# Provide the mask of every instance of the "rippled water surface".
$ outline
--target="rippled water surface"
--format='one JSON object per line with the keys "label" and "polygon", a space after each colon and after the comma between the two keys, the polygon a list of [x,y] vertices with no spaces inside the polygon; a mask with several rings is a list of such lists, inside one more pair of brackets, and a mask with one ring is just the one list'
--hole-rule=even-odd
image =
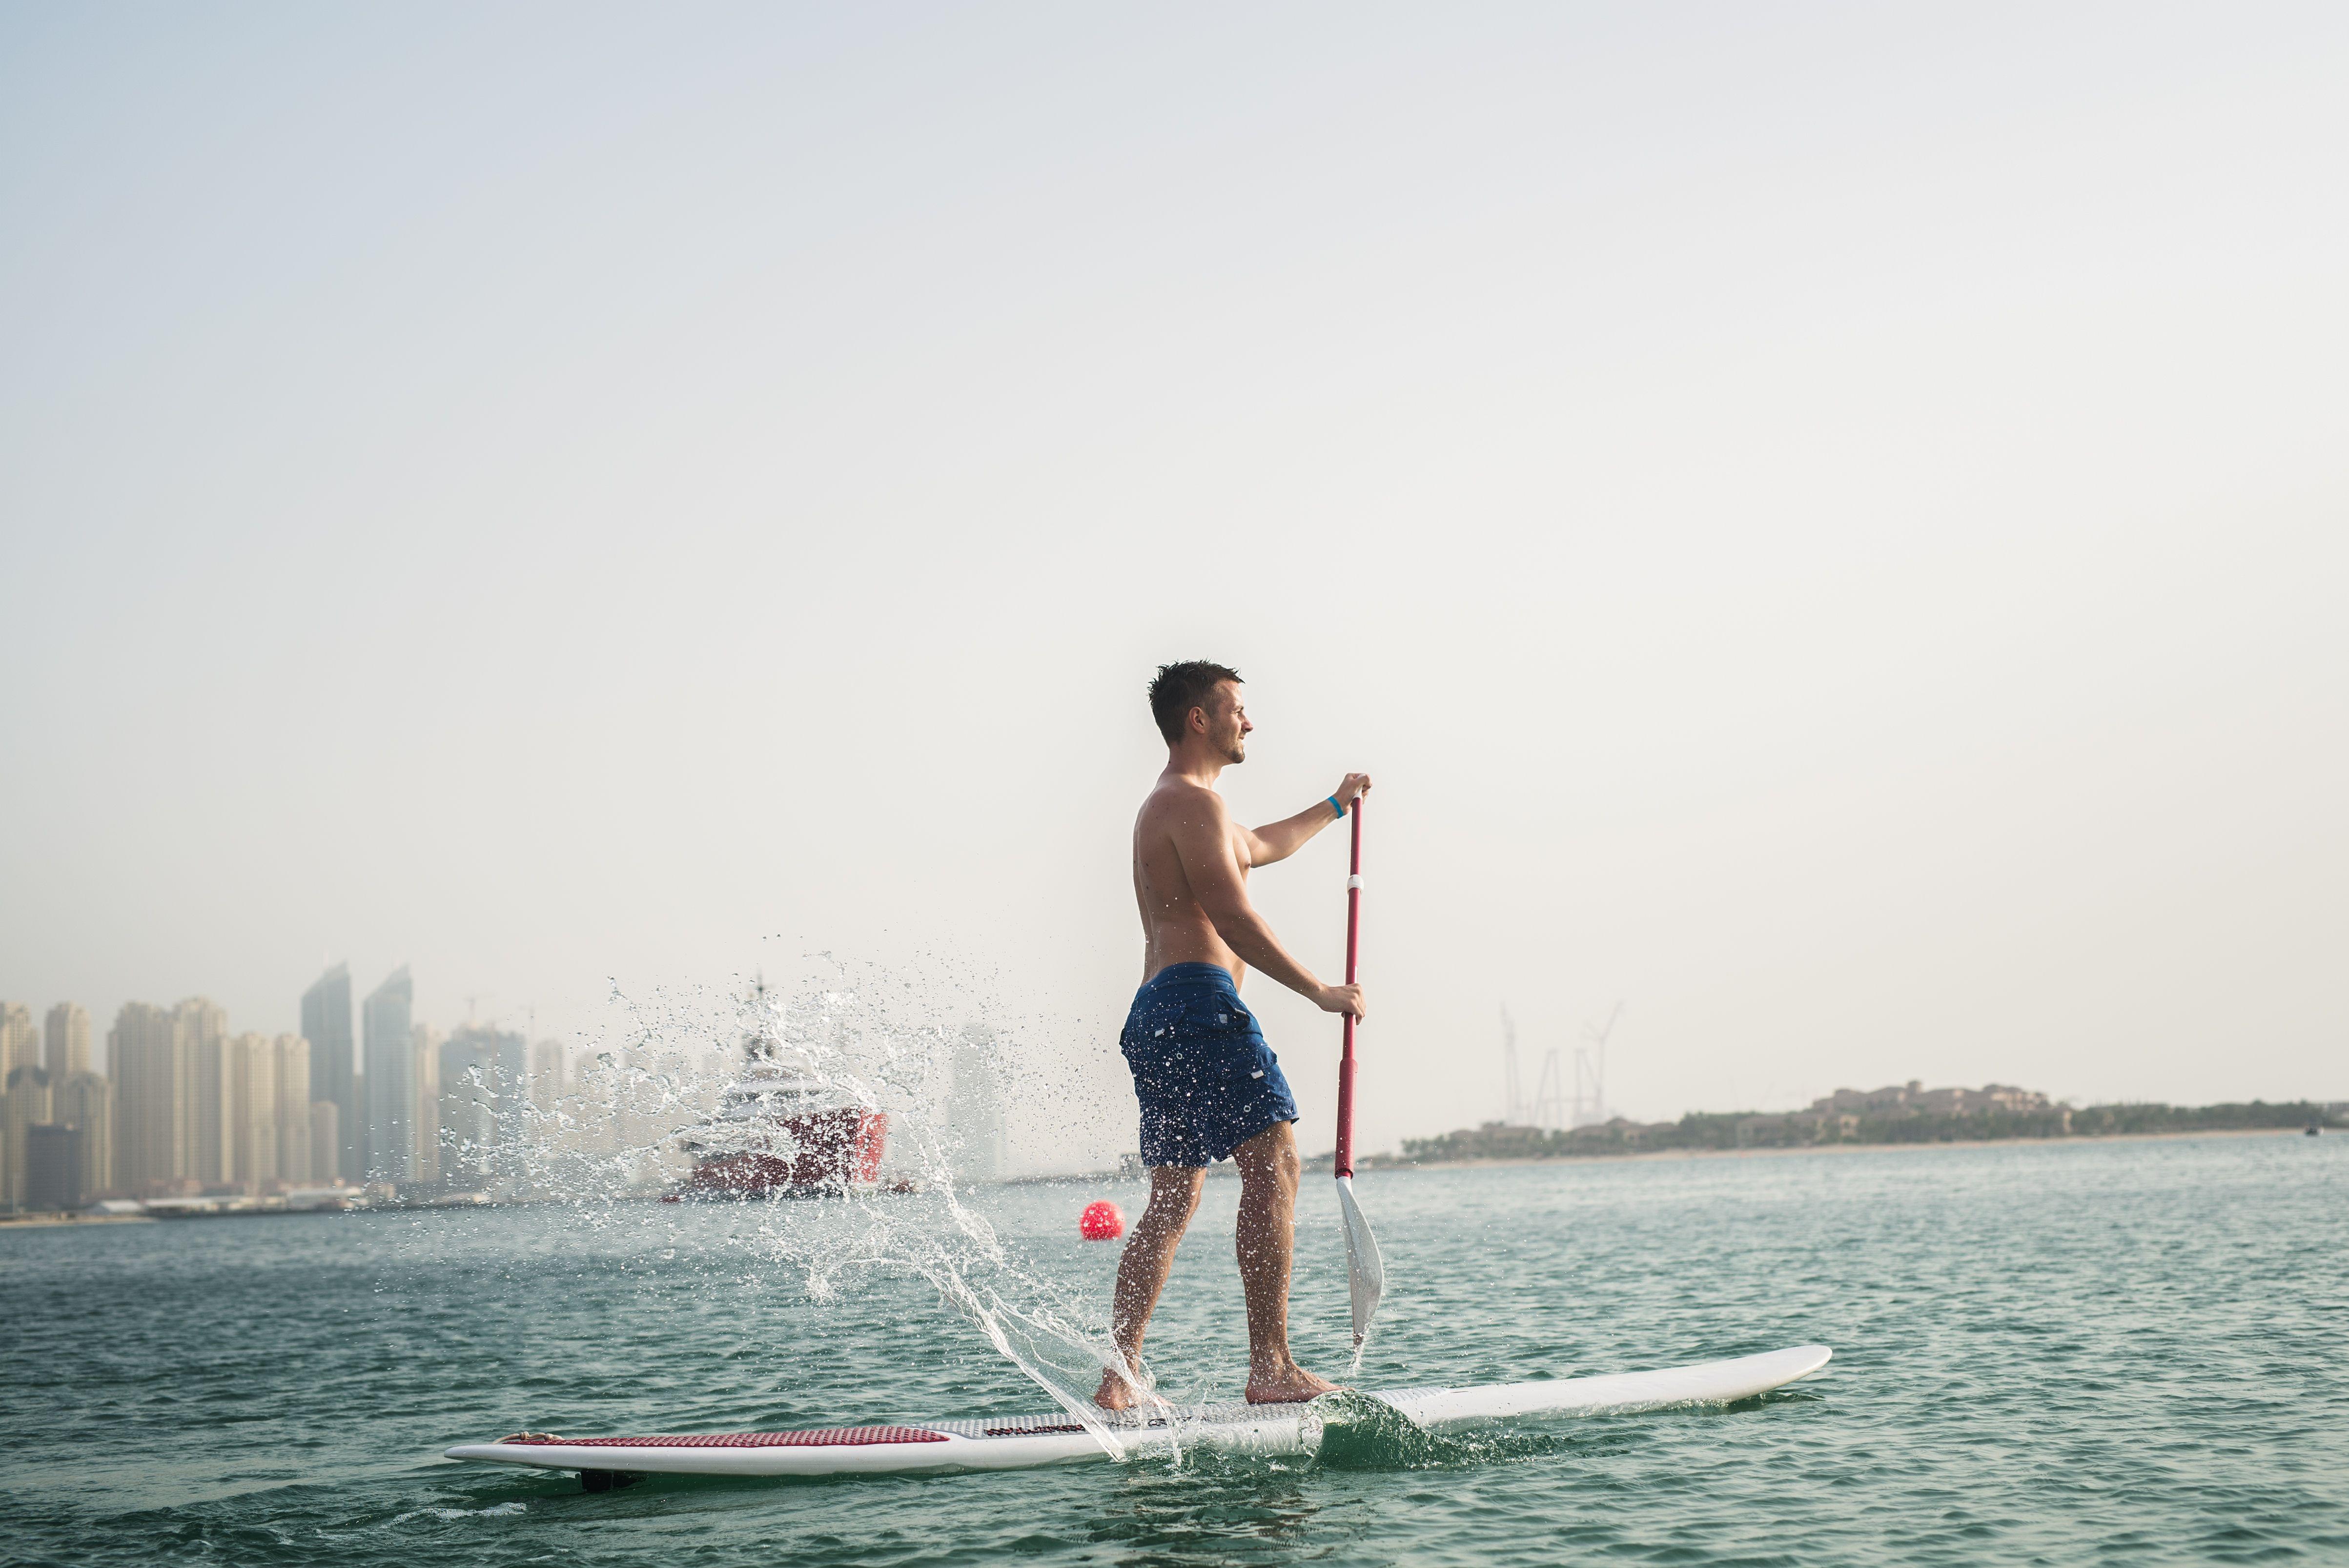
{"label": "rippled water surface", "polygon": [[[12,1562],[744,1563],[1789,1563],[2349,1561],[2349,1140],[2263,1137],[1369,1174],[1358,1185],[1389,1257],[1389,1295],[1364,1384],[1466,1383],[1632,1369],[1822,1341],[1837,1352],[1824,1376],[1743,1406],[1568,1420],[1466,1443],[1281,1462],[1191,1458],[986,1476],[748,1482],[653,1479],[620,1493],[583,1495],[574,1479],[446,1463],[441,1448],[526,1427],[569,1433],[761,1429],[1039,1410],[1050,1401],[916,1277],[858,1274],[820,1303],[760,1231],[829,1222],[808,1205],[284,1217],[0,1233],[0,1369],[6,1386],[0,1558]],[[1152,1339],[1162,1387],[1195,1398],[1236,1394],[1245,1357],[1230,1239],[1236,1183],[1213,1182]],[[1115,1249],[1073,1239],[1081,1202],[1106,1194],[1137,1211],[1139,1189],[1022,1187],[984,1192],[978,1202],[1063,1308],[1104,1315]],[[1330,1193],[1307,1191],[1294,1335],[1308,1363],[1336,1369],[1346,1344],[1342,1245]]]}

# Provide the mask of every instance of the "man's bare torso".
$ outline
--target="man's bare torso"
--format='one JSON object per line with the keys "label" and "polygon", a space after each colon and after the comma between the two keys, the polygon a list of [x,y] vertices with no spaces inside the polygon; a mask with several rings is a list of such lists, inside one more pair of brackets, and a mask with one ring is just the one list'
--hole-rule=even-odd
{"label": "man's bare torso", "polygon": [[1193,889],[1174,843],[1174,830],[1206,820],[1220,822],[1232,841],[1234,857],[1244,881],[1252,863],[1247,832],[1230,819],[1217,792],[1184,779],[1163,777],[1141,807],[1133,835],[1133,882],[1145,936],[1144,980],[1170,965],[1209,962],[1231,970],[1237,985],[1246,975],[1246,965],[1218,934]]}

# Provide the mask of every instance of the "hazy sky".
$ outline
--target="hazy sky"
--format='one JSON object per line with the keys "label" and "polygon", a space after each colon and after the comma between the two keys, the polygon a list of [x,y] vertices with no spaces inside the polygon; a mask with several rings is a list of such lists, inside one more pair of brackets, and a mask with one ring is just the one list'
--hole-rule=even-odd
{"label": "hazy sky", "polygon": [[[614,1025],[609,992],[713,994],[827,949],[1028,1026],[1039,1070],[1099,1088],[1102,1150],[1132,1147],[1113,1040],[1141,957],[1126,861],[1130,816],[1163,758],[1141,695],[1155,663],[1212,655],[1244,670],[1258,735],[1226,791],[1246,818],[1282,817],[1371,769],[1363,1136],[1372,1148],[1499,1113],[1499,1008],[1516,1013],[1529,1068],[1621,998],[1612,1099],[1633,1115],[1801,1102],[1844,1083],[2013,1081],[2081,1098],[2349,1097],[2349,14],[2335,6],[599,7],[16,5],[0,14],[0,997],[91,1006],[210,994],[240,1028],[285,1029],[323,961],[348,958],[360,992],[410,962],[425,1018],[498,1015],[593,1035]],[[1334,835],[1257,878],[1262,904],[1309,965],[1338,965],[1343,852]],[[1261,980],[1249,988],[1326,1149],[1336,1027]]]}

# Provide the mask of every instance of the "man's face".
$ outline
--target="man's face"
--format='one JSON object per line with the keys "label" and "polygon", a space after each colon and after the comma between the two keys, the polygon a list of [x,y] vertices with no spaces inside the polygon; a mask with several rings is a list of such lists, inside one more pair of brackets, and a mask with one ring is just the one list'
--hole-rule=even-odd
{"label": "man's face", "polygon": [[1244,763],[1246,753],[1245,737],[1254,728],[1247,717],[1237,683],[1219,682],[1202,708],[1206,721],[1206,737],[1212,748],[1229,764]]}

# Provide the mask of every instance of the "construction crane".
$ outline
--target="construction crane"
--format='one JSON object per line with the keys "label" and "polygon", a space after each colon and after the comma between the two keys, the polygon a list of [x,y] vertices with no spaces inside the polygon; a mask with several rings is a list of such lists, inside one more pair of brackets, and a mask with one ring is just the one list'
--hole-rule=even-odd
{"label": "construction crane", "polygon": [[1562,1130],[1566,1128],[1568,1112],[1559,1050],[1554,1047],[1547,1053],[1533,1108],[1531,1125],[1545,1130]]}
{"label": "construction crane", "polygon": [[1608,1042],[1624,1005],[1619,1000],[1603,1026],[1594,1027],[1586,1024],[1584,1030],[1586,1044],[1576,1048],[1574,1103],[1570,1126],[1578,1128],[1603,1123],[1609,1119],[1603,1096]]}

